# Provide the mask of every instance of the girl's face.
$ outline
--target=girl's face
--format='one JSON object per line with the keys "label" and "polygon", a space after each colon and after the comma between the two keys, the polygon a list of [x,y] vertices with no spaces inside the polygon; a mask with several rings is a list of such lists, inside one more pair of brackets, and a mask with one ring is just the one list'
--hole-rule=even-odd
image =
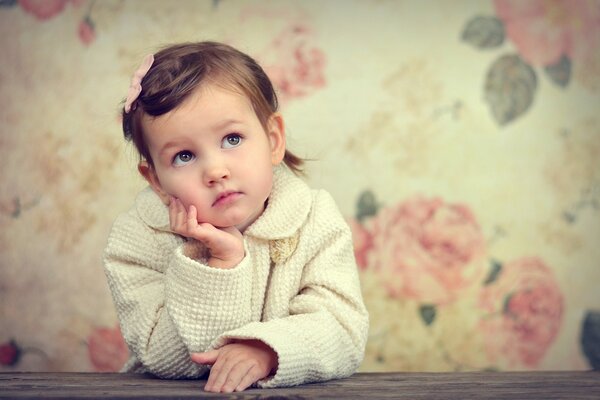
{"label": "girl's face", "polygon": [[154,168],[143,161],[138,168],[166,205],[171,196],[178,198],[187,209],[192,204],[198,210],[198,223],[209,223],[217,227],[236,227],[242,232],[258,218],[264,210],[264,205],[272,189],[273,167],[282,161],[285,151],[285,135],[282,117],[278,114],[272,114],[266,133],[248,99],[244,96],[212,84],[206,84],[197,89],[181,106],[159,117],[144,116],[142,125]]}

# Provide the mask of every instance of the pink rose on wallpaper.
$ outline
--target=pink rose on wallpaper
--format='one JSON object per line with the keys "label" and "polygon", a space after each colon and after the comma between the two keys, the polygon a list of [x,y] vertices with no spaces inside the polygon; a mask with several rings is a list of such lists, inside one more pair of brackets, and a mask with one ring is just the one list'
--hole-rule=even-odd
{"label": "pink rose on wallpaper", "polygon": [[600,45],[600,8],[597,1],[545,0],[495,0],[494,3],[498,17],[504,22],[506,34],[514,43],[523,59],[533,66],[544,66],[556,64],[563,55],[584,62],[598,50]]}
{"label": "pink rose on wallpaper", "polygon": [[309,28],[300,24],[296,24],[282,31],[272,43],[268,52],[267,59],[261,60],[267,73],[275,86],[282,101],[305,96],[325,86],[326,82],[324,74],[325,60],[325,54],[314,43],[314,36]]}
{"label": "pink rose on wallpaper", "polygon": [[89,17],[85,17],[80,23],[78,29],[78,35],[82,43],[88,46],[96,39],[94,25],[92,21]]}
{"label": "pink rose on wallpaper", "polygon": [[512,367],[533,367],[537,366],[556,337],[561,324],[564,306],[563,297],[551,270],[537,256],[520,259],[504,264],[496,281],[484,287],[480,297],[481,307],[491,314],[480,321],[480,328],[484,336],[486,350],[491,361],[505,359]]}
{"label": "pink rose on wallpaper", "polygon": [[78,7],[82,2],[79,0],[19,0],[19,4],[23,10],[35,16],[39,20],[48,20],[61,13],[68,3],[72,3]]}
{"label": "pink rose on wallpaper", "polygon": [[368,267],[373,268],[381,275],[383,284],[390,296],[408,298],[430,304],[444,304],[454,301],[463,290],[481,281],[484,271],[485,241],[480,228],[473,214],[466,206],[458,204],[447,204],[439,198],[425,198],[417,197],[381,211],[367,223],[373,237],[373,245],[368,254]]}
{"label": "pink rose on wallpaper", "polygon": [[20,348],[14,340],[11,340],[5,343],[0,343],[0,365],[5,366],[13,366],[17,364],[20,358],[22,352]]}
{"label": "pink rose on wallpaper", "polygon": [[88,338],[88,351],[90,359],[95,371],[102,372],[118,372],[128,359],[128,349],[118,326],[115,328],[109,328],[103,327],[95,329]]}
{"label": "pink rose on wallpaper", "polygon": [[369,252],[373,246],[373,238],[370,232],[359,222],[354,219],[350,219],[348,222],[352,232],[354,248],[355,257],[358,265],[361,270],[367,268],[367,258]]}

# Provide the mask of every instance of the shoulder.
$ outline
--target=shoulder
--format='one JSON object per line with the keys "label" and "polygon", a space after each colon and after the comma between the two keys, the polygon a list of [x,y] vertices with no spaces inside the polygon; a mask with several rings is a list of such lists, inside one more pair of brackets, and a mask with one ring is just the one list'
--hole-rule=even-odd
{"label": "shoulder", "polygon": [[160,199],[153,191],[150,187],[146,187],[138,193],[132,206],[126,211],[117,216],[113,225],[112,231],[147,231],[147,232],[168,230],[169,220],[167,207],[162,203]]}
{"label": "shoulder", "polygon": [[341,217],[341,213],[333,197],[329,192],[324,189],[311,189],[312,205],[312,212],[323,212],[330,213],[334,216]]}
{"label": "shoulder", "polygon": [[134,202],[130,207],[130,208],[118,215],[113,223],[111,231],[111,236],[116,234],[128,232],[131,233],[151,232],[151,226],[147,222],[143,211],[150,195],[146,188],[138,193]]}
{"label": "shoulder", "polygon": [[139,192],[135,200],[133,208],[138,217],[146,224],[151,227],[158,230],[169,230],[169,222],[168,207],[164,204],[158,196],[149,186]]}
{"label": "shoulder", "polygon": [[117,216],[113,224],[108,237],[107,244],[104,254],[105,259],[125,259],[138,262],[147,258],[158,257],[176,244],[178,237],[170,232],[159,229],[148,221],[148,215],[152,216],[152,207],[146,207],[154,201],[147,197],[154,194],[144,190],[138,194],[134,204],[126,211]]}
{"label": "shoulder", "polygon": [[107,254],[118,254],[130,251],[135,251],[141,247],[153,247],[154,233],[151,227],[141,219],[137,212],[135,204],[128,210],[118,215],[113,224],[108,237],[107,246],[105,252]]}
{"label": "shoulder", "polygon": [[327,191],[323,189],[313,189],[311,192],[312,198],[310,212],[307,221],[307,228],[314,232],[319,232],[323,234],[328,233],[349,233],[350,229],[332,195]]}

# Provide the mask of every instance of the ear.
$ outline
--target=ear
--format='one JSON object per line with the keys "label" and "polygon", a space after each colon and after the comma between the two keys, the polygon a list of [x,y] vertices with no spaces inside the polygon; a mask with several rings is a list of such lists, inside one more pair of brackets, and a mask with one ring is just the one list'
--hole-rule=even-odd
{"label": "ear", "polygon": [[138,169],[139,173],[143,176],[152,188],[155,193],[160,197],[162,202],[166,205],[168,205],[170,201],[170,195],[163,190],[155,170],[148,162],[144,160],[138,164]]}
{"label": "ear", "polygon": [[272,165],[277,165],[281,163],[285,154],[286,146],[285,127],[283,117],[280,113],[274,113],[269,118],[267,134],[270,142],[271,150],[271,157]]}

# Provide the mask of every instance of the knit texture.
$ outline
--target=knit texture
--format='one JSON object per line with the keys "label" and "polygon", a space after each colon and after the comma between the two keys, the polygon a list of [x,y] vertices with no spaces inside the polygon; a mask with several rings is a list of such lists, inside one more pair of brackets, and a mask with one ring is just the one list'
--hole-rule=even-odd
{"label": "knit texture", "polygon": [[368,328],[368,316],[362,299],[350,231],[330,195],[324,191],[312,190],[284,166],[275,168],[274,185],[266,210],[244,233],[245,258],[234,268],[226,270],[208,267],[200,245],[169,232],[168,210],[150,188],[143,190],[136,199],[135,205],[116,219],[110,234],[104,256],[105,269],[125,340],[132,356],[124,369],[128,371],[149,372],[164,378],[187,378],[204,376],[208,367],[192,363],[189,353],[218,348],[236,339],[258,339],[269,345],[279,355],[276,374],[258,382],[259,387],[288,386],[349,376],[355,372],[363,358]]}

